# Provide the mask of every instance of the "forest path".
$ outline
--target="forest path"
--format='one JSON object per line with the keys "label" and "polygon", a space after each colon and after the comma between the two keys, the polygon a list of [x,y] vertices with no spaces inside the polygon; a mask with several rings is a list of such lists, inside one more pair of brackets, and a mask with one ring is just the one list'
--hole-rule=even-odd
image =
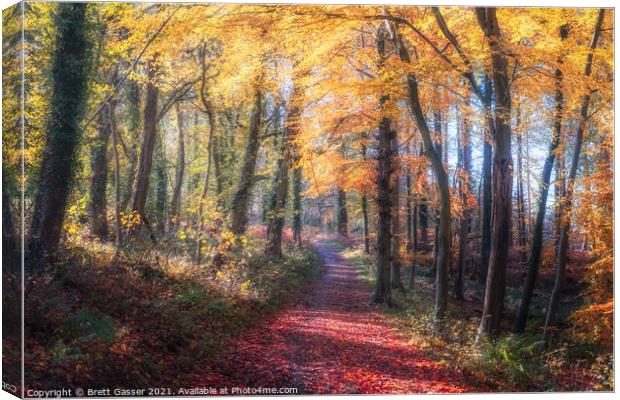
{"label": "forest path", "polygon": [[370,293],[367,285],[357,279],[356,267],[345,261],[335,246],[327,241],[318,241],[314,244],[321,256],[326,269],[322,277],[301,301],[269,319],[262,321],[236,341],[217,362],[202,369],[201,378],[195,384],[208,387],[277,388],[297,388],[297,393],[441,393],[470,391],[459,373],[425,357],[397,331],[395,326],[376,307],[369,304]]}

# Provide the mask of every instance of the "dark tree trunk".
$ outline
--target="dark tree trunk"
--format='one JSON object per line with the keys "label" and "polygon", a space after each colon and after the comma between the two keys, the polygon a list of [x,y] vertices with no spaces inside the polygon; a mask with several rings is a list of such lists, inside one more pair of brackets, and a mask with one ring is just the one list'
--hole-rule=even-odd
{"label": "dark tree trunk", "polygon": [[[525,329],[530,305],[538,273],[540,263],[543,244],[543,231],[545,215],[549,190],[550,179],[555,159],[556,151],[560,141],[563,115],[563,100],[562,81],[563,75],[561,69],[557,68],[555,72],[556,83],[554,116],[552,137],[544,164],[542,173],[537,211],[535,222],[533,227],[528,262],[528,269],[523,290],[522,295],[515,319],[514,328],[514,332],[521,332]],[[561,28],[560,33],[562,40],[566,39],[568,32],[568,26],[565,25]],[[561,66],[562,63],[562,57],[558,61]]]}
{"label": "dark tree trunk", "polygon": [[[483,142],[482,180],[481,222],[480,268],[479,275],[479,282],[484,285],[486,282],[491,242],[491,220],[492,198],[492,146],[490,142],[491,138],[487,136],[491,134],[488,124]],[[490,104],[492,97],[492,84],[489,78],[485,82],[485,99]]]}
{"label": "dark tree trunk", "polygon": [[[274,257],[282,257],[282,235],[285,219],[286,202],[288,195],[289,178],[288,175],[290,160],[289,133],[286,127],[283,134],[280,151],[269,210],[267,215],[268,223],[267,237],[268,237],[265,253]],[[275,112],[279,113],[279,109]]]}
{"label": "dark tree trunk", "polygon": [[[369,228],[368,205],[368,201],[367,190],[363,190],[361,197],[361,203],[362,213],[363,229],[364,251],[365,254],[370,254],[370,247]],[[361,144],[361,152],[363,160],[366,161],[367,157],[367,148],[366,144]],[[368,134],[364,134],[364,141],[366,138]]]}
{"label": "dark tree trunk", "polygon": [[395,132],[392,138],[392,154],[394,158],[393,165],[394,173],[392,177],[392,186],[391,191],[393,212],[392,221],[392,248],[391,271],[390,281],[393,289],[404,289],[401,276],[401,256],[400,251],[402,230],[400,214],[400,178],[398,174],[400,167],[398,160],[398,151],[399,147],[398,134]]}
{"label": "dark tree trunk", "polygon": [[116,102],[113,101],[108,104],[107,109],[110,121],[110,134],[112,138],[112,147],[114,162],[114,205],[115,227],[115,243],[117,247],[117,252],[122,240],[121,206],[120,195],[120,161],[117,143],[117,137],[118,133],[116,121]]}
{"label": "dark tree trunk", "polygon": [[211,156],[213,160],[214,173],[215,181],[215,192],[218,199],[218,203],[222,206],[222,200],[221,196],[224,188],[224,177],[222,171],[222,155],[223,149],[221,137],[215,134],[213,138],[213,143],[211,151]]}
{"label": "dark tree trunk", "polygon": [[155,205],[157,228],[159,232],[163,234],[165,231],[167,216],[168,177],[166,172],[167,166],[167,160],[165,150],[164,135],[160,133],[160,137],[156,139],[156,156],[155,168],[156,182]]}
{"label": "dark tree trunk", "polygon": [[107,219],[107,199],[106,192],[108,176],[108,147],[111,129],[111,123],[108,113],[101,111],[98,117],[98,132],[91,150],[90,167],[91,165],[90,184],[88,210],[91,234],[98,237],[103,240],[107,240],[109,233]]}
{"label": "dark tree trunk", "polygon": [[181,111],[178,101],[175,106],[178,128],[176,176],[170,208],[170,215],[168,219],[168,232],[175,230],[179,223],[181,192],[184,179],[185,165],[185,146],[183,111]]}
{"label": "dark tree trunk", "polygon": [[[517,204],[518,238],[519,251],[522,265],[525,265],[527,261],[527,229],[525,216],[525,212],[523,166],[522,136],[520,132],[517,136],[517,151],[518,155],[517,164]],[[518,127],[521,123],[520,109],[517,112],[517,125]]]}
{"label": "dark tree trunk", "polygon": [[[384,115],[380,121],[378,129],[378,149],[376,157],[377,163],[377,173],[376,177],[377,191],[377,210],[378,214],[377,233],[376,266],[376,283],[372,302],[391,304],[390,264],[391,258],[391,248],[392,200],[390,194],[390,190],[393,168],[392,140],[394,133],[391,129],[391,120]],[[383,71],[385,59],[385,44],[386,34],[384,25],[380,25],[376,34],[376,44],[378,56],[378,69]],[[390,99],[386,94],[380,97],[380,109],[385,111],[386,104]]]}
{"label": "dark tree trunk", "polygon": [[493,161],[492,233],[483,312],[478,334],[494,337],[500,334],[506,282],[506,270],[511,241],[512,217],[512,170],[510,113],[511,115],[511,97],[508,76],[508,65],[500,41],[501,33],[496,14],[496,8],[476,8],[479,23],[484,33],[491,51],[492,70],[495,106],[494,133],[495,153]]}
{"label": "dark tree trunk", "polygon": [[344,236],[348,236],[348,216],[346,200],[346,192],[342,189],[338,187],[337,194],[337,230],[340,235]]}
{"label": "dark tree trunk", "polygon": [[[469,124],[468,118],[464,115],[461,127],[460,149],[461,166],[463,174],[459,182],[460,199],[462,204],[463,209],[459,229],[459,251],[457,263],[457,274],[455,284],[455,295],[458,300],[464,300],[464,278],[465,266],[468,255],[468,238],[471,220],[471,211],[468,205],[468,197],[472,191],[470,178],[471,174],[471,142]],[[468,106],[469,100],[466,100]]]}
{"label": "dark tree trunk", "polygon": [[[574,186],[580,159],[581,149],[588,116],[588,110],[590,102],[590,91],[583,96],[580,113],[579,125],[577,131],[571,164],[568,178],[566,194],[563,205],[563,211],[566,215],[561,228],[557,253],[557,269],[554,286],[551,295],[544,326],[543,341],[548,341],[549,327],[555,322],[555,315],[558,309],[561,295],[564,285],[569,242],[569,234],[571,226],[572,202],[573,198]],[[592,70],[593,54],[598,42],[605,13],[605,9],[600,9],[590,46],[584,75],[587,79],[590,75]]]}
{"label": "dark tree trunk", "polygon": [[413,290],[415,288],[416,268],[416,258],[418,245],[417,240],[418,211],[417,210],[418,206],[414,203],[412,219],[413,243],[410,275],[409,288]]}
{"label": "dark tree trunk", "polygon": [[252,188],[255,182],[255,172],[257,156],[260,145],[260,133],[262,118],[263,96],[262,89],[258,83],[254,92],[254,99],[253,112],[250,123],[250,127],[246,144],[245,153],[242,166],[237,190],[234,196],[232,205],[231,230],[235,235],[241,235],[245,233],[248,222],[248,212]]}
{"label": "dark tree trunk", "polygon": [[149,190],[149,184],[153,160],[153,156],[157,133],[157,107],[159,92],[158,87],[153,84],[157,74],[156,67],[149,61],[148,68],[148,81],[146,87],[146,95],[144,105],[144,118],[143,135],[135,187],[133,193],[131,211],[140,217],[140,224],[132,228],[132,234],[137,234],[141,225],[145,218],[144,212]]}
{"label": "dark tree trunk", "polygon": [[364,254],[370,254],[370,247],[369,228],[368,205],[368,199],[366,191],[364,191],[361,197],[362,218],[363,226]]}
{"label": "dark tree trunk", "polygon": [[293,205],[293,239],[298,248],[302,248],[302,206],[301,195],[303,183],[302,167],[296,165],[293,169]]}
{"label": "dark tree trunk", "polygon": [[34,207],[34,214],[31,224],[26,267],[31,273],[41,269],[47,261],[53,259],[59,245],[69,192],[73,181],[75,162],[78,144],[81,134],[79,127],[85,109],[88,68],[90,61],[88,34],[88,26],[86,12],[87,5],[83,3],[59,3],[56,15],[56,20],[58,35],[53,56],[53,63],[51,72],[52,92],[48,118],[46,122],[46,139]]}
{"label": "dark tree trunk", "polygon": [[410,252],[413,248],[413,233],[412,229],[413,211],[412,202],[411,179],[411,174],[408,167],[406,177],[406,249]]}
{"label": "dark tree trunk", "polygon": [[420,244],[419,248],[427,252],[429,248],[428,245],[428,206],[424,197],[422,197],[418,205],[418,213],[420,229]]}

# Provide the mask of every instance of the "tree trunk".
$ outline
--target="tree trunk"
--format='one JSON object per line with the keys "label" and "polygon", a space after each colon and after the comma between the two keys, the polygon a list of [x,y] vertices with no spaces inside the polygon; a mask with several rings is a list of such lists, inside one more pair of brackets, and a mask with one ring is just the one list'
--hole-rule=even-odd
{"label": "tree trunk", "polygon": [[413,209],[412,220],[413,241],[412,254],[409,288],[413,290],[415,288],[416,268],[416,256],[418,247],[417,238],[418,213],[417,209],[418,206],[414,203]]}
{"label": "tree trunk", "polygon": [[121,211],[126,212],[131,201],[133,194],[135,180],[138,161],[137,152],[136,139],[140,134],[141,112],[140,105],[141,101],[140,96],[140,87],[136,82],[132,81],[128,84],[127,91],[127,98],[128,104],[127,106],[129,118],[127,130],[132,136],[126,175],[126,183],[124,187],[124,196],[121,205]]}
{"label": "tree trunk", "polygon": [[[523,290],[522,295],[515,319],[514,328],[514,332],[521,332],[525,329],[530,305],[538,273],[540,263],[543,244],[543,230],[551,175],[555,160],[556,151],[560,141],[563,115],[563,100],[562,81],[563,75],[561,69],[557,68],[555,72],[556,83],[554,116],[552,137],[544,164],[542,174],[540,186],[540,192],[535,222],[532,231],[532,235],[528,260],[528,269]],[[568,26],[564,25],[560,31],[561,39],[565,40],[568,35]],[[562,57],[560,57],[557,63],[562,64]]]}
{"label": "tree trunk", "polygon": [[168,216],[167,204],[168,184],[168,177],[166,172],[167,166],[167,162],[164,139],[165,140],[163,131],[156,140],[156,158],[155,167],[156,183],[155,204],[157,228],[159,232],[163,234],[165,230],[166,221]]}
{"label": "tree trunk", "polygon": [[301,195],[303,183],[303,176],[301,166],[295,166],[293,170],[293,240],[298,248],[302,248],[302,208]]}
{"label": "tree trunk", "polygon": [[[487,123],[487,128],[484,136],[483,145],[482,178],[481,225],[480,266],[479,281],[483,286],[486,282],[491,244],[491,224],[492,190],[492,147],[489,141],[491,133]],[[490,104],[492,97],[492,83],[488,78],[485,82],[485,98]]]}
{"label": "tree trunk", "polygon": [[363,222],[363,230],[364,250],[364,254],[370,254],[370,247],[369,228],[368,205],[368,199],[366,191],[364,191],[361,197],[362,218]]}
{"label": "tree trunk", "polygon": [[419,248],[427,252],[429,248],[428,245],[428,206],[425,198],[422,197],[418,206],[418,213],[420,229],[420,244]]}
{"label": "tree trunk", "polygon": [[59,3],[55,21],[58,33],[51,72],[52,92],[48,118],[46,124],[45,144],[34,207],[34,214],[31,224],[26,267],[29,272],[41,270],[46,263],[54,257],[59,245],[69,193],[73,179],[78,143],[82,133],[79,127],[85,109],[89,60],[88,24],[86,14],[87,5],[83,3]]}
{"label": "tree trunk", "polygon": [[[368,204],[368,200],[367,191],[363,190],[361,198],[362,217],[363,223],[363,229],[364,251],[365,254],[370,254],[370,248],[369,227]],[[361,144],[361,152],[363,160],[366,161],[367,157],[367,148],[366,144]],[[367,134],[365,132],[364,138],[365,140]]]}
{"label": "tree trunk", "polygon": [[[280,151],[273,188],[269,211],[267,215],[268,223],[267,237],[268,237],[265,253],[273,257],[282,257],[282,235],[285,219],[286,202],[288,195],[288,191],[289,179],[288,175],[290,160],[290,148],[289,137],[290,133],[288,128],[284,128],[281,141]],[[275,111],[279,114],[279,108]]]}
{"label": "tree trunk", "polygon": [[107,107],[110,123],[110,134],[112,138],[112,146],[114,161],[114,205],[115,227],[115,243],[118,249],[122,242],[122,227],[120,209],[121,205],[120,200],[120,162],[117,144],[117,138],[118,132],[116,122],[116,102],[114,101],[109,103]]}
{"label": "tree trunk", "polygon": [[348,215],[346,201],[346,192],[342,188],[338,188],[337,193],[337,230],[340,235],[344,236],[348,236]]}
{"label": "tree trunk", "polygon": [[398,134],[395,132],[392,138],[392,154],[394,158],[393,165],[392,187],[391,190],[393,213],[392,220],[392,248],[391,271],[390,281],[393,289],[404,289],[401,276],[401,255],[400,253],[402,229],[400,215],[400,179],[398,172],[400,168],[400,164],[398,161],[398,151],[399,147]]}
{"label": "tree trunk", "polygon": [[[451,228],[450,191],[448,177],[443,165],[441,154],[437,152],[423,111],[420,104],[417,77],[412,73],[408,73],[407,80],[408,98],[412,114],[424,142],[424,152],[431,165],[435,177],[440,203],[438,234],[438,245],[436,281],[435,322],[440,322],[444,317],[447,310],[448,290],[448,271],[450,263]],[[406,63],[410,63],[409,53],[398,35],[398,47],[400,59]]]}
{"label": "tree trunk", "polygon": [[[377,210],[378,214],[377,233],[376,266],[376,283],[372,302],[391,304],[390,264],[391,256],[391,239],[392,200],[390,194],[390,190],[393,168],[392,140],[394,133],[391,129],[391,119],[384,115],[380,121],[378,129],[378,149],[376,157],[377,165],[376,183],[377,187]],[[385,28],[382,23],[377,30],[376,37],[376,44],[378,59],[377,65],[380,71],[384,69],[385,55],[385,41],[386,35]],[[382,95],[380,99],[380,109],[385,112],[386,104],[390,99],[388,95]]]}
{"label": "tree trunk", "polygon": [[511,99],[507,61],[500,43],[501,32],[496,15],[496,8],[476,8],[479,25],[483,31],[491,51],[492,71],[494,90],[495,112],[495,129],[494,133],[495,153],[493,160],[493,183],[491,248],[489,259],[483,311],[478,335],[497,336],[501,330],[501,318],[504,306],[504,300],[506,281],[506,270],[511,240],[512,210],[512,170],[513,166],[511,154],[511,128],[510,123]]}
{"label": "tree trunk", "polygon": [[[461,146],[461,161],[462,175],[459,181],[459,186],[460,198],[463,209],[459,229],[459,251],[457,265],[457,275],[455,283],[455,295],[458,300],[464,301],[464,278],[465,266],[468,255],[468,236],[470,228],[471,215],[471,211],[468,205],[468,196],[472,193],[471,182],[471,142],[469,124],[467,117],[463,116],[460,142]],[[466,99],[466,106],[469,106],[469,99]]]}
{"label": "tree trunk", "polygon": [[166,231],[170,232],[176,229],[175,227],[179,225],[180,207],[181,192],[184,178],[185,166],[185,147],[184,128],[183,113],[181,110],[178,101],[175,105],[178,129],[177,150],[177,155],[176,176],[170,208],[170,215],[168,219],[168,226]]}
{"label": "tree trunk", "polygon": [[108,146],[110,137],[111,125],[109,118],[109,114],[105,112],[100,112],[98,119],[98,132],[91,150],[90,167],[91,165],[90,184],[88,210],[91,234],[103,240],[107,240],[109,233],[107,219],[107,199],[106,192],[108,176]]}
{"label": "tree trunk", "polygon": [[[558,265],[553,289],[551,295],[546,317],[543,335],[543,341],[547,342],[549,334],[549,328],[554,322],[564,284],[566,269],[567,257],[569,242],[569,233],[571,225],[572,204],[575,181],[580,158],[582,144],[588,116],[588,110],[590,102],[590,91],[583,96],[582,101],[579,124],[577,131],[571,165],[568,178],[566,195],[563,205],[563,211],[565,216],[560,233],[557,255],[557,261]],[[593,54],[598,42],[605,13],[605,9],[600,9],[590,46],[584,75],[587,79],[590,76],[592,68]]]}
{"label": "tree trunk", "polygon": [[406,181],[406,248],[409,252],[413,249],[413,234],[412,227],[413,213],[412,202],[411,179],[411,174],[409,168],[407,168]]}
{"label": "tree trunk", "polygon": [[207,152],[207,167],[203,189],[199,205],[198,214],[198,219],[199,223],[196,241],[196,253],[195,257],[197,266],[201,264],[202,246],[204,223],[204,204],[207,198],[209,188],[211,169],[211,165],[214,158],[213,151],[214,153],[214,143],[215,121],[212,111],[204,93],[204,88],[201,96],[207,114],[209,125],[208,143]]}
{"label": "tree trunk", "polygon": [[148,81],[146,87],[146,93],[143,112],[144,118],[143,135],[135,187],[133,193],[131,211],[140,217],[140,222],[136,226],[132,227],[131,234],[136,235],[145,217],[144,211],[148,195],[150,178],[157,131],[157,107],[159,91],[158,87],[153,84],[157,74],[157,70],[153,63],[149,62],[147,67],[148,71]]}
{"label": "tree trunk", "polygon": [[400,177],[397,175],[400,168],[400,164],[398,161],[398,133],[395,133],[392,139],[392,154],[394,158],[393,167],[394,173],[392,177],[392,206],[394,210],[394,214],[392,217],[392,266],[391,277],[392,289],[399,289],[404,290],[401,274],[401,261],[400,248],[402,232],[402,227],[400,221]]}
{"label": "tree trunk", "polygon": [[262,118],[263,96],[262,89],[258,82],[254,90],[254,101],[253,112],[250,123],[250,127],[246,145],[244,158],[239,180],[238,187],[232,205],[231,231],[237,235],[241,235],[245,233],[248,222],[248,212],[252,188],[255,182],[255,172],[257,156],[260,144],[260,133]]}
{"label": "tree trunk", "polygon": [[[518,240],[519,252],[521,260],[521,264],[525,265],[527,261],[527,244],[525,212],[524,192],[523,171],[523,167],[522,134],[519,132],[517,136],[517,151],[518,155],[517,160],[517,214]],[[520,128],[521,122],[520,107],[517,111],[517,122],[516,126]]]}

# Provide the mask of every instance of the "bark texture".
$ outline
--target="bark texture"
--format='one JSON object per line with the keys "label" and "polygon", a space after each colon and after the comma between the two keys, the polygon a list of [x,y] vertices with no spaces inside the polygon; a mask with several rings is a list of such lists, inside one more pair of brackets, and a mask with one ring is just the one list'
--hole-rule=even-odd
{"label": "bark texture", "polygon": [[69,193],[74,176],[74,170],[78,144],[82,133],[79,127],[85,109],[87,81],[90,61],[87,18],[86,13],[87,4],[82,3],[61,3],[58,7],[56,19],[58,33],[51,72],[52,90],[50,111],[46,123],[46,139],[34,207],[34,211],[27,248],[27,270],[31,272],[40,271],[47,261],[54,257],[60,241]]}
{"label": "bark texture", "polygon": [[496,9],[492,7],[476,9],[479,24],[483,31],[491,52],[492,70],[495,103],[494,132],[495,153],[493,159],[493,182],[491,248],[489,260],[482,317],[478,334],[494,337],[498,335],[501,329],[501,319],[503,311],[506,282],[506,271],[511,240],[512,218],[512,197],[513,165],[511,153],[511,127],[510,123],[511,103],[510,87],[508,73],[508,63],[500,41],[501,33],[496,14]]}

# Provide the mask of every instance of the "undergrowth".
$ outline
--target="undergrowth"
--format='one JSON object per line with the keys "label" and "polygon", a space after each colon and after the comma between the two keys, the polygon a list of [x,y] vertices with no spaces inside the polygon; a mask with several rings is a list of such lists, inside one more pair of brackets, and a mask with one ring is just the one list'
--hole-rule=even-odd
{"label": "undergrowth", "polygon": [[[530,330],[522,334],[506,333],[494,341],[485,341],[479,344],[474,343],[480,316],[476,306],[471,304],[451,304],[448,316],[439,330],[433,324],[434,284],[429,261],[422,256],[418,258],[422,263],[417,268],[415,290],[393,290],[394,307],[384,309],[386,314],[410,339],[413,345],[417,346],[430,357],[458,368],[473,385],[493,391],[613,391],[613,354],[609,352],[597,357],[600,352],[589,343],[575,340],[569,328],[556,333],[551,348],[545,348],[536,325],[539,321],[532,321]],[[359,279],[370,285],[374,284],[375,275],[374,258],[353,247],[341,253],[345,259],[357,266]],[[408,282],[408,276],[404,276],[403,282]],[[506,326],[506,332],[511,330]]]}
{"label": "undergrowth", "polygon": [[282,259],[270,259],[262,255],[262,242],[257,239],[244,245],[243,251],[231,251],[225,263],[217,267],[210,265],[197,266],[190,260],[180,257],[163,260],[162,254],[152,247],[116,255],[112,246],[96,243],[68,248],[63,260],[40,275],[29,279],[26,286],[26,382],[35,382],[33,389],[71,385],[94,388],[119,387],[131,388],[164,385],[168,387],[182,386],[195,371],[197,362],[207,362],[244,330],[296,298],[323,271],[318,256],[311,250],[288,249]]}

